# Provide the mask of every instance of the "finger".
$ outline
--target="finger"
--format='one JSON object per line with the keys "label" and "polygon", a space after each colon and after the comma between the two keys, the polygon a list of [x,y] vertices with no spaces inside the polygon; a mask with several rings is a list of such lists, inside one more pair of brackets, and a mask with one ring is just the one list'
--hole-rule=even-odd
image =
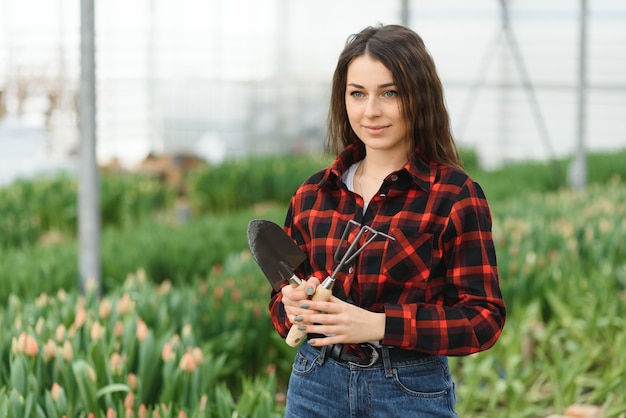
{"label": "finger", "polygon": [[286,305],[298,306],[303,302],[301,301],[307,300],[308,297],[305,291],[293,289],[291,286],[285,286],[281,291],[283,296],[282,297],[282,302]]}
{"label": "finger", "polygon": [[309,298],[313,296],[315,292],[315,289],[319,286],[320,282],[316,277],[309,277],[306,282],[305,291],[305,292]]}
{"label": "finger", "polygon": [[[344,340],[342,336],[332,335],[328,335],[330,336],[320,337],[309,340],[309,344],[316,347],[320,347],[325,346],[344,343]],[[312,332],[311,330],[306,332]],[[316,331],[312,333],[317,333]]]}
{"label": "finger", "polygon": [[341,316],[337,315],[322,313],[316,313],[314,314],[308,314],[310,315],[303,314],[303,322],[310,323],[323,326],[338,326],[343,325],[346,321]]}
{"label": "finger", "polygon": [[341,307],[337,305],[329,302],[311,301],[305,301],[300,303],[299,308],[306,309],[312,311],[326,313],[337,313],[341,311]]}

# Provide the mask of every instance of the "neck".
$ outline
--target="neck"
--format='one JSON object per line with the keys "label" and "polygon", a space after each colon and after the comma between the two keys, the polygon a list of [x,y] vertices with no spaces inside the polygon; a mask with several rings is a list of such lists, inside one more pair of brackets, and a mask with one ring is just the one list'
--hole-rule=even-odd
{"label": "neck", "polygon": [[407,155],[383,155],[375,153],[368,153],[364,159],[360,162],[360,168],[361,174],[377,180],[381,181],[392,172],[396,171],[403,167],[408,160]]}

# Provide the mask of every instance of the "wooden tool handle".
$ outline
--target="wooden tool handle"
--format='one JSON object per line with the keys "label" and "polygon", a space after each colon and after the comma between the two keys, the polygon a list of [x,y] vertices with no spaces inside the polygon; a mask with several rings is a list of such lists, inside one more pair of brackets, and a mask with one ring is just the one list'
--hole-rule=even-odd
{"label": "wooden tool handle", "polygon": [[332,289],[327,289],[320,285],[316,289],[315,293],[312,298],[313,301],[327,301],[329,300],[331,295],[332,295]]}
{"label": "wooden tool handle", "polygon": [[[298,327],[295,323],[291,328],[286,338],[287,344],[292,347],[295,347],[301,343],[306,337],[307,333],[298,329]],[[321,286],[317,286],[315,293],[312,298],[313,301],[328,301],[332,293],[332,289],[327,289]],[[298,288],[303,287],[303,289],[298,290],[303,290],[307,282],[303,282]]]}
{"label": "wooden tool handle", "polygon": [[307,333],[304,331],[299,330],[297,325],[295,323],[291,328],[286,338],[286,342],[289,346],[294,347],[298,346],[306,337]]}
{"label": "wooden tool handle", "polygon": [[[289,346],[295,347],[301,343],[304,338],[306,338],[307,333],[304,331],[298,330],[298,325],[293,324],[286,338],[286,341]],[[306,281],[302,281],[299,285],[291,284],[296,290],[300,290],[305,291],[307,285]]]}

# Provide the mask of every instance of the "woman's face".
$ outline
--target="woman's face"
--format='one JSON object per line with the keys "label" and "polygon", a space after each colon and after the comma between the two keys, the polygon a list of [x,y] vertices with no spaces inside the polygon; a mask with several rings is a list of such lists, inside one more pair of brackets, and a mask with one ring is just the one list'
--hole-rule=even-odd
{"label": "woman's face", "polygon": [[355,133],[365,144],[367,149],[398,153],[406,153],[408,144],[408,126],[402,112],[402,103],[400,98],[390,70],[380,62],[367,55],[363,55],[354,59],[348,66],[345,99],[347,115],[351,126]]}

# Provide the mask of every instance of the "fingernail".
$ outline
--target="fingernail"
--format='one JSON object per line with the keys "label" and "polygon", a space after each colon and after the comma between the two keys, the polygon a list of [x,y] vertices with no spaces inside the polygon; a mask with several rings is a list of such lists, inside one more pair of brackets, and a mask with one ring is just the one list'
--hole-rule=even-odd
{"label": "fingernail", "polygon": [[307,327],[303,325],[299,325],[298,328],[298,330],[303,331],[305,331]]}
{"label": "fingernail", "polygon": [[303,303],[299,306],[303,309],[307,309],[309,308],[309,304],[307,303]]}
{"label": "fingernail", "polygon": [[295,322],[299,322],[303,321],[303,316],[296,316],[294,319]]}
{"label": "fingernail", "polygon": [[313,287],[309,286],[307,286],[305,291],[308,296],[312,296],[314,293],[314,291]]}
{"label": "fingernail", "polygon": [[316,340],[312,339],[308,341],[309,345],[314,345],[316,344]]}

